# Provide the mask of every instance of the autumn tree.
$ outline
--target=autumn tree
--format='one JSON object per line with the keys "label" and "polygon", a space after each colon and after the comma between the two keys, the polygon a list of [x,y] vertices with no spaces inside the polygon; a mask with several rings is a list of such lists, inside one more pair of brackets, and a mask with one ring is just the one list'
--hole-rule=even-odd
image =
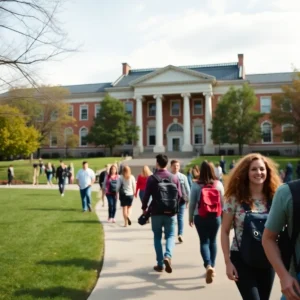
{"label": "autumn tree", "polygon": [[27,118],[17,108],[11,107],[7,105],[0,105],[0,151],[1,155],[7,156],[14,155],[29,155],[37,150],[40,144],[39,143],[40,135],[38,131],[32,126],[27,126]]}
{"label": "autumn tree", "polygon": [[273,124],[282,126],[286,125],[285,129],[280,135],[283,140],[293,141],[299,148],[300,142],[300,72],[294,78],[291,85],[286,85],[282,86],[282,94],[276,94],[272,96],[273,103],[270,117],[273,122]]}
{"label": "autumn tree", "polygon": [[110,96],[111,95],[106,95],[104,99],[101,103],[101,108],[97,116],[94,120],[94,124],[91,128],[87,138],[90,143],[94,143],[96,146],[101,145],[106,147],[110,149],[110,153],[112,154],[113,149],[115,146],[122,145],[129,141],[133,142],[138,140],[138,132],[139,128],[133,124],[132,116],[128,114],[125,110],[124,103],[117,99]]}
{"label": "autumn tree", "polygon": [[212,122],[212,138],[215,143],[221,143],[238,144],[239,150],[239,155],[243,155],[243,149],[244,145],[253,142],[261,137],[261,130],[258,122],[262,114],[254,110],[257,99],[253,90],[253,89],[246,84],[244,84],[242,88],[236,89],[235,87],[231,87],[218,103]]}
{"label": "autumn tree", "polygon": [[65,128],[75,123],[75,119],[69,114],[69,104],[65,102],[65,101],[69,94],[67,89],[60,87],[41,86],[38,90],[34,89],[14,89],[10,90],[7,97],[2,102],[16,108],[22,112],[26,118],[28,126],[32,126],[40,132],[40,136],[39,141],[42,145],[49,144],[50,135],[55,136],[57,140],[58,146],[65,146]]}
{"label": "autumn tree", "polygon": [[50,1],[46,0],[0,0],[0,23],[1,33],[0,56],[0,92],[4,92],[16,84],[20,85],[20,81],[31,86],[36,86],[36,82],[34,72],[36,66],[49,60],[62,58],[64,54],[76,51],[76,47],[70,47],[70,42],[68,36],[58,18],[62,6],[65,1],[61,0]]}

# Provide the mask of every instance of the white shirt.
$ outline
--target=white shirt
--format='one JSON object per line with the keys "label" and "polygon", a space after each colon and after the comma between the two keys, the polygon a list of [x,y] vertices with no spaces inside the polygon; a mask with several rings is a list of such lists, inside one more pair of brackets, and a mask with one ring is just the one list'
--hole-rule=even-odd
{"label": "white shirt", "polygon": [[93,170],[89,168],[85,169],[87,170],[81,169],[77,172],[76,178],[78,181],[80,189],[84,189],[88,187],[88,186],[92,184],[92,180],[95,180],[95,174]]}
{"label": "white shirt", "polygon": [[222,173],[223,175],[222,170],[222,169],[219,165],[218,167],[215,167],[215,174],[217,178],[218,179],[222,179]]}

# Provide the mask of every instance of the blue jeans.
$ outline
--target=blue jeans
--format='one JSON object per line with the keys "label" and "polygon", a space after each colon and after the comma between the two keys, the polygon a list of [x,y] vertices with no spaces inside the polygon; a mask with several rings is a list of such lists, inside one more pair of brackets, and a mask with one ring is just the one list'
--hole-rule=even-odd
{"label": "blue jeans", "polygon": [[178,233],[178,237],[180,235],[183,235],[184,223],[184,218],[185,206],[186,204],[184,203],[179,205],[179,210],[177,216]]}
{"label": "blue jeans", "polygon": [[139,197],[141,201],[142,201],[142,200],[144,196],[145,191],[140,190],[139,193]]}
{"label": "blue jeans", "polygon": [[109,220],[111,218],[115,218],[116,210],[116,202],[117,204],[116,194],[106,194],[107,199],[108,203],[108,216]]}
{"label": "blue jeans", "polygon": [[80,189],[80,193],[82,202],[82,207],[83,211],[87,211],[88,207],[91,211],[91,188],[90,186],[84,189]]}
{"label": "blue jeans", "polygon": [[[154,248],[155,246],[157,265],[159,266],[163,266],[163,263],[164,257],[172,258],[172,255],[175,244],[175,216],[172,217],[164,215],[152,215],[151,218],[152,230],[154,234]],[[162,230],[164,227],[164,232],[166,240],[166,249],[165,254],[163,254],[162,239]]]}
{"label": "blue jeans", "polygon": [[197,215],[194,218],[194,223],[196,227],[199,236],[200,242],[200,249],[201,255],[203,259],[205,269],[209,265],[214,268],[217,252],[217,246],[216,239],[217,233],[221,223],[221,217],[210,217],[204,218]]}
{"label": "blue jeans", "polygon": [[65,180],[63,179],[59,179],[58,184],[60,194],[63,194],[64,192],[65,184]]}

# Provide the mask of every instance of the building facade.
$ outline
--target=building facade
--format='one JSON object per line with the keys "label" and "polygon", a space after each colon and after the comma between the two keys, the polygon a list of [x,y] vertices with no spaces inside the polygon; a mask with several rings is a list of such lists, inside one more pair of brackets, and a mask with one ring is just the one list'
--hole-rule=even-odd
{"label": "building facade", "polygon": [[[237,62],[220,64],[176,67],[171,65],[157,69],[131,69],[127,63],[122,63],[122,74],[114,83],[105,83],[65,86],[70,92],[70,98],[65,100],[70,104],[70,114],[77,120],[76,125],[65,129],[66,134],[79,134],[79,147],[73,150],[75,155],[84,156],[88,153],[103,151],[97,147],[87,144],[85,137],[93,123],[94,118],[101,108],[101,103],[106,93],[124,102],[126,111],[133,116],[134,122],[140,127],[139,138],[136,144],[127,144],[119,147],[114,151],[137,155],[144,152],[184,152],[206,154],[219,154],[219,145],[214,145],[210,135],[211,122],[217,103],[232,85],[239,89],[246,82],[253,88],[258,99],[256,109],[266,115],[259,121],[263,135],[262,140],[254,144],[245,145],[245,152],[279,150],[281,154],[292,155],[297,151],[297,146],[288,140],[283,140],[280,135],[283,131],[291,129],[289,124],[274,128],[269,117],[272,107],[272,94],[282,93],[281,85],[292,83],[294,73],[251,74],[247,75],[245,71],[243,54],[239,54]],[[57,147],[54,139],[50,138],[50,146],[42,148],[42,153],[60,152],[65,150]],[[238,145],[222,145],[224,152],[237,153]]]}

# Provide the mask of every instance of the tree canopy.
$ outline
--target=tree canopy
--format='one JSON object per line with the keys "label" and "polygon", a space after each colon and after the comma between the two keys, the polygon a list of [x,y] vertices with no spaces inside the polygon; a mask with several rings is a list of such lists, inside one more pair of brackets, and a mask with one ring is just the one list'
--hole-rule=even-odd
{"label": "tree canopy", "polygon": [[285,131],[281,134],[280,134],[283,139],[291,141],[298,145],[300,144],[300,73],[298,73],[293,80],[291,85],[286,85],[282,86],[282,94],[276,94],[272,96],[273,103],[273,107],[270,114],[271,119],[275,125],[289,125]]}
{"label": "tree canopy", "polygon": [[125,111],[124,103],[119,100],[114,98],[107,94],[104,99],[101,103],[101,108],[97,116],[94,120],[94,124],[91,128],[87,138],[90,143],[94,143],[96,146],[101,145],[106,147],[110,149],[111,153],[115,146],[122,145],[129,141],[135,142],[138,138],[138,132],[139,128],[133,124],[132,116]]}
{"label": "tree canopy", "polygon": [[39,148],[39,141],[40,135],[38,131],[32,126],[27,126],[26,121],[26,117],[16,108],[11,107],[7,105],[0,105],[0,154],[5,156],[16,155],[29,155],[34,152]]}
{"label": "tree canopy", "polygon": [[234,144],[238,144],[239,148],[239,154],[242,155],[244,145],[256,141],[261,135],[261,131],[258,122],[262,114],[254,110],[257,99],[253,90],[253,89],[246,84],[244,84],[242,88],[237,89],[232,86],[219,102],[212,120],[212,138],[215,143],[221,144],[225,143]]}

